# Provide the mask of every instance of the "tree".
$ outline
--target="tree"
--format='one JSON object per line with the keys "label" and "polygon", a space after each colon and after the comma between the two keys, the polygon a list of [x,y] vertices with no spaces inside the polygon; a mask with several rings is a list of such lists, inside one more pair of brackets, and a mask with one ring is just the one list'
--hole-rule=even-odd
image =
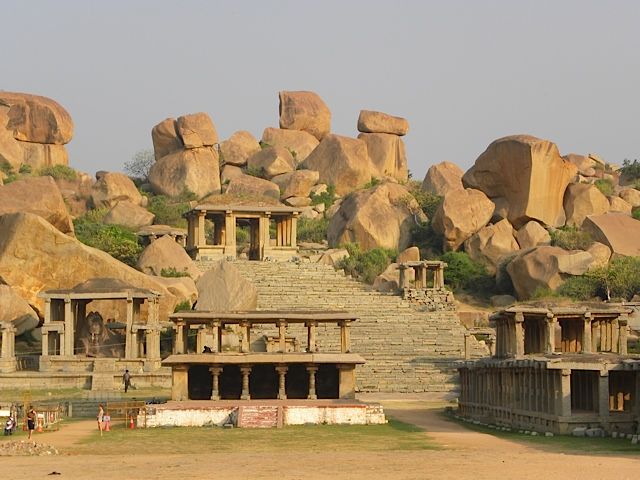
{"label": "tree", "polygon": [[124,163],[124,169],[125,173],[139,182],[144,183],[148,181],[149,170],[155,161],[154,150],[146,149],[148,150],[141,150],[135,153],[130,161]]}

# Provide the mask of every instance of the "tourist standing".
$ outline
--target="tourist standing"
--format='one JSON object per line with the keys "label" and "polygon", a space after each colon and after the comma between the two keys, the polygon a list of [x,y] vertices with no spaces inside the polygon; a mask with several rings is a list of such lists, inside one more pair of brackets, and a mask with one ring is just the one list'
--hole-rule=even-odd
{"label": "tourist standing", "polygon": [[99,404],[99,408],[97,418],[98,426],[100,433],[101,437],[102,436],[104,421],[104,409],[102,404]]}
{"label": "tourist standing", "polygon": [[131,376],[128,369],[127,369],[123,375],[124,390],[126,394],[131,384]]}
{"label": "tourist standing", "polygon": [[27,414],[28,439],[30,440],[32,438],[32,434],[35,428],[35,424],[37,419],[37,414],[33,407],[30,407],[30,408]]}

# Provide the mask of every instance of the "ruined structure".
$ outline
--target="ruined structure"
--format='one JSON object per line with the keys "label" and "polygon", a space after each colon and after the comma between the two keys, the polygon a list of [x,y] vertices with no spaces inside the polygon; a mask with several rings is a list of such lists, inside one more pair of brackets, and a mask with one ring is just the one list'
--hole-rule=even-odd
{"label": "ruined structure", "polygon": [[[401,263],[398,267],[399,271],[399,288],[402,298],[413,303],[426,306],[429,310],[455,310],[455,305],[452,292],[445,288],[444,277],[444,270],[447,266],[446,262],[429,260],[415,261]],[[410,270],[413,274],[408,274]],[[413,278],[413,283],[409,280]]]}
{"label": "ruined structure", "polygon": [[[236,234],[236,225],[244,225],[249,227],[249,248],[248,259],[253,260],[263,260],[268,259],[289,260],[297,255],[296,233],[297,219],[301,209],[283,206],[253,206],[200,204],[185,214],[188,224],[187,250],[194,260],[218,260],[238,257]],[[207,236],[207,222],[211,223],[212,235]],[[271,226],[275,231],[275,238],[271,238],[270,232]]]}
{"label": "ruined structure", "polygon": [[184,247],[186,247],[186,242],[187,232],[183,229],[166,225],[151,225],[141,229],[135,234],[138,236],[140,244],[145,247],[147,246],[159,238],[166,236],[171,237],[175,242]]}
{"label": "ruined structure", "polygon": [[598,427],[610,432],[635,433],[638,423],[638,399],[640,384],[640,357],[627,354],[627,319],[630,309],[626,307],[616,308],[563,307],[545,308],[518,306],[501,311],[492,317],[496,324],[496,352],[493,358],[464,363],[460,368],[461,388],[459,411],[465,417],[505,426],[554,433],[569,433],[578,428]]}

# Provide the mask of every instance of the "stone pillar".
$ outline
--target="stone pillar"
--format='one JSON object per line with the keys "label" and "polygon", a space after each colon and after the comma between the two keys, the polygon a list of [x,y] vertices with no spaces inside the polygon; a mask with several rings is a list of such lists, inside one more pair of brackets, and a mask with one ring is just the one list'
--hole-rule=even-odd
{"label": "stone pillar", "polygon": [[290,220],[291,228],[291,247],[293,247],[297,249],[297,214],[293,214]]}
{"label": "stone pillar", "polygon": [[619,347],[619,335],[620,331],[619,322],[617,318],[611,321],[611,353],[619,353],[618,349]]}
{"label": "stone pillar", "polygon": [[468,361],[471,357],[471,334],[465,331],[464,336],[464,359]]}
{"label": "stone pillar", "polygon": [[559,371],[559,388],[557,392],[558,394],[556,398],[556,414],[563,417],[567,417],[571,416],[571,369],[563,369]]}
{"label": "stone pillar", "polygon": [[224,254],[227,256],[236,257],[236,232],[235,217],[231,211],[227,211],[225,215],[225,229],[226,233],[225,238],[225,243]]}
{"label": "stone pillar", "polygon": [[628,326],[628,322],[626,318],[624,319],[620,318],[618,324],[619,322],[619,345],[618,352],[622,355],[627,355],[628,331],[629,327]]}
{"label": "stone pillar", "polygon": [[338,365],[337,367],[339,370],[339,399],[355,399],[355,365],[348,364],[350,365]]}
{"label": "stone pillar", "polygon": [[132,298],[128,296],[126,307],[126,319],[125,342],[125,359],[136,359],[136,345],[133,327],[134,309],[134,303]]}
{"label": "stone pillar", "polygon": [[283,400],[287,399],[286,392],[286,374],[288,370],[288,367],[283,365],[279,365],[275,367],[279,377],[278,387],[279,385],[278,392],[278,399]]}
{"label": "stone pillar", "polygon": [[214,321],[212,324],[213,337],[213,341],[212,350],[215,353],[219,353],[221,350],[221,321]]}
{"label": "stone pillar", "polygon": [[8,373],[16,371],[17,365],[15,354],[15,335],[16,329],[12,322],[3,322],[0,328],[2,336],[2,350],[0,360],[0,372],[4,373]]}
{"label": "stone pillar", "polygon": [[206,211],[198,211],[198,216],[197,220],[198,224],[197,233],[197,247],[201,247],[206,245],[206,236],[205,227]]}
{"label": "stone pillar", "polygon": [[520,312],[516,313],[514,318],[515,324],[515,343],[513,352],[516,357],[520,357],[524,355],[524,327],[523,329],[524,321],[524,314]]}
{"label": "stone pillar", "polygon": [[316,390],[316,374],[318,370],[318,367],[314,365],[310,365],[306,367],[309,377],[309,388],[308,399],[313,400],[317,399]]}
{"label": "stone pillar", "polygon": [[317,322],[307,322],[308,335],[307,344],[307,350],[309,353],[313,353],[317,351],[316,340],[316,328],[318,324]]}
{"label": "stone pillar", "polygon": [[212,389],[211,400],[220,400],[219,383],[219,378],[222,373],[223,369],[222,367],[216,367],[210,367],[209,369],[211,373],[212,377]]}
{"label": "stone pillar", "polygon": [[598,379],[598,411],[602,428],[608,431],[609,425],[610,415],[609,392],[609,372],[605,370],[601,370]]}
{"label": "stone pillar", "polygon": [[184,332],[186,323],[178,321],[174,325],[176,333],[174,344],[174,354],[182,354],[186,353],[185,350],[185,337]]}
{"label": "stone pillar", "polygon": [[49,355],[49,332],[46,330],[42,329],[41,333],[42,335],[42,345],[41,343],[42,349],[42,356],[45,357]]}
{"label": "stone pillar", "polygon": [[241,344],[241,353],[250,353],[250,325],[248,321],[244,321],[240,323],[242,335]]}
{"label": "stone pillar", "polygon": [[145,371],[154,371],[160,368],[161,355],[160,348],[160,335],[161,329],[160,325],[149,325],[145,332],[146,340],[146,350]]}
{"label": "stone pillar", "polygon": [[172,400],[177,401],[183,401],[188,400],[188,367],[185,365],[174,365],[172,368]]}
{"label": "stone pillar", "polygon": [[546,319],[545,340],[545,353],[549,354],[555,352],[555,327],[558,320],[549,312]]}
{"label": "stone pillar", "polygon": [[286,334],[287,324],[285,320],[281,319],[277,321],[277,323],[279,334],[279,352],[281,353],[285,353],[286,351]]}
{"label": "stone pillar", "polygon": [[197,331],[196,338],[196,353],[198,354],[203,353],[204,347],[206,343],[206,330],[204,326],[200,326]]}
{"label": "stone pillar", "polygon": [[242,366],[240,369],[242,376],[242,391],[240,399],[243,400],[250,400],[249,381],[249,377],[252,370],[250,366]]}
{"label": "stone pillar", "polygon": [[408,267],[404,264],[400,264],[399,267],[399,289],[402,290],[405,288],[408,288],[407,276],[406,272]]}
{"label": "stone pillar", "polygon": [[341,343],[341,353],[350,353],[350,322],[346,321],[342,321],[338,324],[340,325]]}
{"label": "stone pillar", "polygon": [[591,313],[587,312],[584,316],[584,323],[582,343],[582,353],[592,353],[591,323]]}
{"label": "stone pillar", "polygon": [[269,249],[269,217],[263,215],[258,218],[258,243],[259,259],[263,260],[267,254],[267,252]]}

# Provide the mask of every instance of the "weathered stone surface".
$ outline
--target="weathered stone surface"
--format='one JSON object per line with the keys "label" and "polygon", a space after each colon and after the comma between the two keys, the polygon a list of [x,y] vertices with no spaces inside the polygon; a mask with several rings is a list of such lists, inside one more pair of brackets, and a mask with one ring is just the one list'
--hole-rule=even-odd
{"label": "weathered stone surface", "polygon": [[142,273],[120,262],[106,253],[83,244],[77,240],[62,233],[40,217],[27,213],[16,213],[0,216],[0,231],[5,233],[0,236],[0,277],[13,286],[17,293],[39,311],[44,313],[44,301],[36,296],[41,290],[71,288],[78,284],[93,278],[114,278],[137,287],[154,290],[163,295],[160,301],[161,317],[173,312],[175,305],[175,299],[166,288],[149,276]]}
{"label": "weathered stone surface", "polygon": [[365,142],[361,140],[331,134],[326,136],[304,162],[304,166],[309,169],[318,171],[321,182],[334,185],[338,194],[343,195],[363,186],[371,180],[371,165]]}
{"label": "weathered stone surface", "polygon": [[212,193],[220,193],[220,182],[218,154],[211,146],[180,151],[163,157],[155,162],[149,173],[149,180],[155,193],[175,197],[187,190],[193,193],[200,198]]}
{"label": "weathered stone surface", "polygon": [[342,202],[342,198],[338,198],[325,212],[325,217],[330,219],[331,218],[337,213],[340,208]]}
{"label": "weathered stone surface", "polygon": [[219,148],[221,158],[226,165],[244,166],[247,162],[248,158],[259,151],[260,151],[260,145],[254,136],[249,131],[237,131],[228,139],[220,143]]}
{"label": "weathered stone surface", "polygon": [[198,301],[195,309],[199,311],[227,312],[236,311],[248,311],[257,309],[258,292],[256,288],[251,282],[244,278],[240,272],[232,263],[221,261],[215,264],[213,268],[203,274],[196,283],[198,290]]}
{"label": "weathered stone surface", "polygon": [[292,130],[273,128],[269,127],[264,130],[262,137],[262,142],[270,146],[279,147],[283,147],[296,154],[292,154],[298,164],[304,161],[313,150],[318,146],[319,142],[317,138],[307,132],[299,130]]}
{"label": "weathered stone surface", "polygon": [[580,227],[587,215],[597,215],[606,213],[610,206],[607,197],[601,193],[599,189],[594,185],[584,184],[570,184],[567,188],[564,198],[564,207],[566,215],[566,224],[568,225]]}
{"label": "weathered stone surface", "polygon": [[106,207],[111,208],[121,201],[128,201],[138,205],[141,203],[142,197],[132,180],[124,174],[116,172],[111,172],[101,175],[99,179],[92,187],[92,191],[91,196],[93,205],[97,208],[101,208]]}
{"label": "weathered stone surface", "polygon": [[563,156],[562,158],[567,161],[573,164],[577,167],[579,174],[585,176],[593,176],[595,172],[594,166],[597,164],[594,160],[587,156],[572,153]]}
{"label": "weathered stone surface", "polygon": [[358,120],[357,126],[358,132],[371,133],[384,133],[402,136],[407,134],[409,127],[408,121],[401,117],[394,116],[381,112],[365,110],[361,110]]}
{"label": "weathered stone surface", "polygon": [[[609,212],[618,212],[626,214],[631,215],[633,206],[628,203],[620,197],[613,196],[609,198]],[[594,214],[601,213],[606,213],[604,212],[594,212]]]}
{"label": "weathered stone surface", "polygon": [[9,165],[15,171],[17,171],[22,163],[24,163],[24,153],[20,142],[14,138],[12,131],[5,128],[5,127],[9,122],[9,117],[8,115],[9,107],[5,105],[4,107],[0,101],[0,164]]}
{"label": "weathered stone surface", "polygon": [[198,291],[194,280],[190,277],[156,277],[157,281],[166,287],[169,292],[176,298],[176,303],[180,303],[187,301],[192,305],[197,301],[198,295]]}
{"label": "weathered stone surface", "polygon": [[297,171],[281,174],[272,178],[271,181],[279,186],[281,192],[280,199],[286,199],[292,197],[308,197],[311,192],[311,188],[319,181],[319,172],[312,170],[295,170]]}
{"label": "weathered stone surface", "polygon": [[218,142],[218,137],[216,129],[209,115],[203,112],[180,116],[176,122],[176,131],[184,146],[184,148],[189,149],[204,147],[211,147]]}
{"label": "weathered stone surface", "polygon": [[362,133],[357,136],[366,143],[369,157],[371,161],[372,168],[371,172],[372,176],[380,178],[387,177],[391,177],[403,182],[408,179],[408,169],[404,143],[400,136],[383,133]]}
{"label": "weathered stone surface", "polygon": [[406,249],[398,254],[396,261],[399,264],[403,263],[408,262],[420,261],[420,252],[419,248],[415,246],[411,246]]}
{"label": "weathered stone surface", "polygon": [[307,207],[311,205],[311,199],[308,197],[288,197],[284,202],[284,203],[293,207]]}
{"label": "weathered stone surface", "polygon": [[535,221],[528,222],[517,231],[515,235],[520,248],[524,250],[538,246],[549,245],[551,241],[549,232],[541,225]]}
{"label": "weathered stone surface", "polygon": [[76,178],[71,180],[63,178],[54,179],[58,187],[70,214],[74,217],[78,217],[83,215],[87,212],[91,202],[91,197],[92,187],[94,183],[93,177],[83,172],[76,172]]}
{"label": "weathered stone surface", "polygon": [[559,271],[557,257],[565,255],[569,252],[559,247],[547,246],[540,246],[523,252],[515,256],[507,266],[507,271],[510,277],[519,300],[525,300],[531,298],[538,288],[544,289],[548,288],[554,290],[560,286],[563,281]]}
{"label": "weathered stone surface", "polygon": [[240,176],[232,178],[227,188],[226,193],[232,195],[253,197],[257,198],[262,197],[269,197],[277,200],[280,196],[280,189],[276,183],[260,178],[244,174]]}
{"label": "weathered stone surface", "polygon": [[232,165],[224,165],[222,168],[221,175],[220,179],[222,184],[226,184],[232,179],[240,176],[244,174],[244,173],[240,167]]}
{"label": "weathered stone surface", "polygon": [[29,94],[0,91],[0,106],[9,107],[8,112],[9,121],[6,125],[6,129],[12,132],[15,139],[25,142],[62,145],[68,143],[73,138],[73,123],[70,115],[62,106],[50,98]]}
{"label": "weathered stone surface", "polygon": [[576,175],[577,167],[561,158],[556,145],[551,142],[526,135],[516,135],[499,139],[490,144],[486,150],[476,161],[474,165],[463,177],[463,184],[467,187],[481,190],[498,205],[498,198],[503,198],[507,207],[506,217],[517,229],[530,220],[536,220],[547,226],[562,226],[565,222],[565,215],[563,207],[563,198],[566,187]]}
{"label": "weathered stone surface", "polygon": [[[24,212],[34,214],[41,217],[65,234],[73,234],[74,230],[72,221],[68,213],[62,196],[54,180],[48,176],[43,177],[27,177],[0,187],[0,215],[11,213]],[[0,238],[3,233],[0,229]]]}
{"label": "weathered stone surface", "polygon": [[487,272],[492,275],[496,274],[497,267],[500,261],[504,256],[516,251],[520,248],[514,236],[514,232],[512,227],[508,220],[504,219],[495,224],[486,226],[482,228],[464,242],[465,252],[473,259],[485,265]]}
{"label": "weathered stone surface", "polygon": [[266,178],[270,179],[275,176],[294,171],[297,166],[291,154],[286,148],[280,147],[267,147],[256,152],[248,159],[247,164],[249,168],[263,173]]}
{"label": "weathered stone surface", "polygon": [[640,206],[640,191],[633,188],[626,188],[620,191],[619,195],[622,199],[633,207],[637,207]]}
{"label": "weathered stone surface", "polygon": [[411,229],[415,222],[415,215],[421,216],[422,212],[415,200],[404,186],[386,182],[369,189],[355,192],[344,199],[338,211],[330,221],[327,234],[329,245],[333,247],[346,243],[358,243],[363,250],[379,247],[402,250],[406,248],[411,240]]}
{"label": "weathered stone surface", "polygon": [[[373,287],[375,291],[386,292],[396,292],[399,288],[399,282],[400,272],[398,263],[391,263],[383,272],[374,279]],[[414,272],[412,268],[406,271],[408,272]]]}
{"label": "weathered stone surface", "polygon": [[598,242],[593,242],[591,246],[586,251],[591,254],[593,258],[593,262],[590,267],[590,269],[607,266],[611,257],[611,249],[606,245],[602,243]]}
{"label": "weathered stone surface", "polygon": [[22,163],[26,164],[32,167],[32,170],[37,170],[44,167],[59,165],[68,165],[68,155],[66,149],[63,145],[51,144],[43,144],[24,142],[19,142],[20,145],[23,151],[23,158]]}
{"label": "weathered stone surface", "polygon": [[436,195],[443,196],[450,190],[463,190],[462,177],[464,173],[457,165],[451,162],[445,161],[438,164],[432,165],[428,170],[422,184],[422,190]]}
{"label": "weathered stone surface", "polygon": [[594,260],[593,256],[589,252],[583,251],[572,251],[564,255],[560,255],[556,257],[557,264],[559,272],[574,275],[581,275],[588,271]]}
{"label": "weathered stone surface", "polygon": [[137,268],[144,273],[150,275],[161,276],[164,269],[167,273],[174,268],[176,272],[187,274],[196,281],[202,274],[202,273],[190,257],[182,247],[169,236],[163,236],[149,244],[143,251],[140,256],[137,264]]}
{"label": "weathered stone surface", "polygon": [[15,335],[20,335],[27,331],[34,329],[38,325],[39,321],[38,315],[31,307],[28,302],[18,295],[16,291],[11,286],[0,284],[0,323],[11,323],[16,329]]}
{"label": "weathered stone surface", "polygon": [[349,253],[346,249],[338,248],[336,249],[328,249],[324,252],[320,258],[317,263],[338,267],[339,262],[344,259],[349,257]]}
{"label": "weathered stone surface", "polygon": [[102,222],[106,224],[121,225],[134,229],[138,229],[152,224],[155,217],[155,215],[138,205],[128,201],[119,201],[104,217]]}
{"label": "weathered stone surface", "polygon": [[153,127],[151,134],[154,149],[155,159],[158,160],[163,157],[172,153],[182,150],[184,146],[176,131],[176,121],[172,118],[167,118]]}
{"label": "weathered stone surface", "polygon": [[592,237],[597,241],[604,244],[610,248],[613,255],[626,256],[640,256],[640,221],[622,213],[606,213],[608,214],[588,216],[583,224],[583,229],[591,233]]}
{"label": "weathered stone surface", "polygon": [[281,129],[298,130],[306,131],[311,134],[319,140],[321,140],[330,132],[331,114],[327,106],[323,101],[316,93],[308,91],[281,91],[279,94],[280,105],[279,106],[279,124]]}
{"label": "weathered stone surface", "polygon": [[303,207],[301,212],[300,214],[300,218],[313,219],[319,218],[320,214],[311,206],[307,206],[309,207]]}
{"label": "weathered stone surface", "polygon": [[432,225],[435,231],[443,236],[443,247],[445,251],[456,250],[462,245],[464,241],[488,223],[492,216],[495,205],[483,192],[473,189],[464,189],[462,190],[451,190],[445,195],[432,220]]}

